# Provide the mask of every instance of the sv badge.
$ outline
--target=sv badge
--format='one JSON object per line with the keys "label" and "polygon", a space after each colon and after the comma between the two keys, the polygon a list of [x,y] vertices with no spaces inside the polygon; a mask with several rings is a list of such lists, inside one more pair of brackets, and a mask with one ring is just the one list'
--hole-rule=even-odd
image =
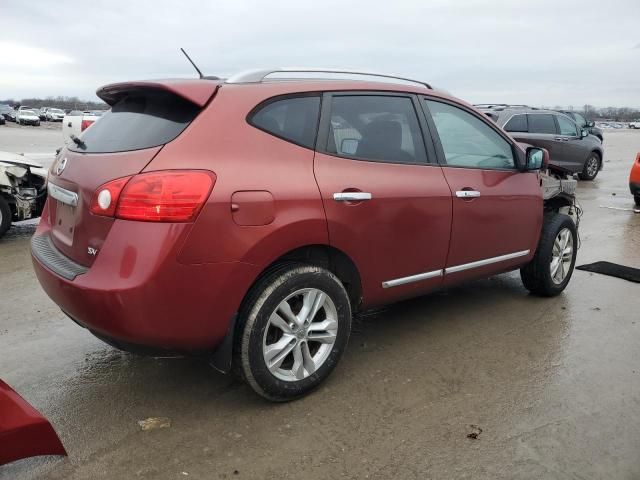
{"label": "sv badge", "polygon": [[92,247],[88,247],[88,254],[92,256],[96,256],[98,252],[98,250]]}

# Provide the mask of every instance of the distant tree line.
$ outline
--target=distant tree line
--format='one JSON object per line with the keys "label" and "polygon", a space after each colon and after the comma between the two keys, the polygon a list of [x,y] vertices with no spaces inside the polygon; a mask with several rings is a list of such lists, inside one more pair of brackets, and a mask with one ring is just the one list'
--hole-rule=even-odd
{"label": "distant tree line", "polygon": [[557,105],[551,108],[553,110],[565,110],[576,111],[580,113],[589,120],[610,120],[620,122],[627,122],[640,119],[640,109],[625,107],[611,107],[597,108],[592,105],[586,104],[581,108],[572,106],[564,107]]}
{"label": "distant tree line", "polygon": [[109,108],[104,102],[100,102],[81,100],[77,97],[58,96],[56,97],[51,96],[44,98],[26,98],[19,100],[12,99],[0,100],[0,104],[5,104],[10,105],[15,108],[24,105],[35,108],[50,107],[60,108],[64,110],[103,110]]}

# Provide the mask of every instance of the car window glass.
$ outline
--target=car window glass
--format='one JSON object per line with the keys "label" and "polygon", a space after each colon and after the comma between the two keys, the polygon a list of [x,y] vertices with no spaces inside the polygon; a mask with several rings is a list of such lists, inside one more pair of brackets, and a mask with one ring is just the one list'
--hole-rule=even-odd
{"label": "car window glass", "polygon": [[549,114],[528,114],[527,117],[528,117],[529,133],[548,134],[556,134],[556,129],[555,124],[553,119],[553,115]]}
{"label": "car window glass", "polygon": [[587,122],[586,120],[581,114],[577,113],[574,112],[573,114],[576,122],[579,127],[583,127],[586,126]]}
{"label": "car window glass", "polygon": [[427,100],[428,109],[432,116],[444,151],[447,165],[454,166],[487,169],[515,168],[515,163],[510,143],[488,125],[473,115],[459,108],[444,103]]}
{"label": "car window glass", "polygon": [[358,159],[398,163],[424,163],[426,159],[425,148],[415,109],[412,101],[409,97],[368,95],[346,96],[332,96],[331,113],[327,149],[329,153]]}
{"label": "car window glass", "polygon": [[521,114],[512,116],[506,124],[505,123],[504,129],[509,132],[527,132],[528,130],[527,118],[526,115]]}
{"label": "car window glass", "polygon": [[83,146],[74,143],[68,146],[69,149],[86,153],[108,153],[138,150],[163,145],[173,140],[187,127],[200,111],[200,107],[182,98],[165,91],[148,90],[132,92],[123,97],[106,113],[88,129],[84,131],[82,136]]}
{"label": "car window glass", "polygon": [[305,96],[303,97],[290,97],[270,102],[256,112],[250,119],[251,124],[267,132],[305,147],[314,148],[316,138],[320,105],[320,96]]}
{"label": "car window glass", "polygon": [[556,116],[559,126],[561,135],[570,136],[577,136],[577,129],[575,123],[566,117],[559,115]]}

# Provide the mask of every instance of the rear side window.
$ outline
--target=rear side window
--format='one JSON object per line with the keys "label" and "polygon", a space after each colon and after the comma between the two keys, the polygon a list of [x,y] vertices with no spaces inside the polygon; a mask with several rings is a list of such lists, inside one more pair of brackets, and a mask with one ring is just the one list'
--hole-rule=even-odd
{"label": "rear side window", "polygon": [[199,107],[169,92],[149,90],[129,93],[112,106],[111,110],[106,113],[88,129],[83,132],[82,139],[86,147],[85,149],[73,144],[68,148],[75,151],[91,153],[107,153],[137,150],[159,146],[168,143],[178,136],[190,123],[200,111]]}
{"label": "rear side window", "polygon": [[337,95],[332,97],[330,125],[327,146],[327,152],[335,155],[358,159],[394,163],[426,163],[426,156],[424,142],[413,103],[410,97],[371,95]]}
{"label": "rear side window", "polygon": [[529,133],[548,134],[556,134],[556,128],[555,123],[553,119],[553,115],[549,114],[528,114]]}
{"label": "rear side window", "polygon": [[258,107],[257,111],[250,116],[249,123],[256,127],[269,133],[304,147],[313,149],[315,144],[320,106],[320,96],[305,96],[303,97],[289,97],[278,100],[271,100],[266,105]]}
{"label": "rear side window", "polygon": [[504,127],[505,131],[512,132],[527,132],[528,130],[527,116],[522,114],[512,116],[510,120],[506,123]]}

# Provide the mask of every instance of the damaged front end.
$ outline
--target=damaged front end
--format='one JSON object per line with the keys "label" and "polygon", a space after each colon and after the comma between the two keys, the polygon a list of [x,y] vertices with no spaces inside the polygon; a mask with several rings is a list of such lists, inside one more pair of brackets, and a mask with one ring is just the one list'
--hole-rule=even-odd
{"label": "damaged front end", "polygon": [[0,238],[13,222],[40,217],[47,197],[47,171],[38,163],[21,155],[5,152],[0,152]]}

